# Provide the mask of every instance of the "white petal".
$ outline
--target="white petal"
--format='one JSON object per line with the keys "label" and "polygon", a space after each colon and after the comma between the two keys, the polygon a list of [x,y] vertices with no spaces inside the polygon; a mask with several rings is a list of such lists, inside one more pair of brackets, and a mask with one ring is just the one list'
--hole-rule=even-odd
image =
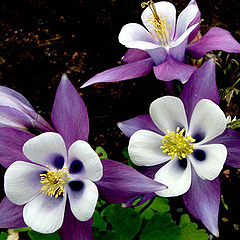
{"label": "white petal", "polygon": [[196,138],[196,136],[202,135],[202,139],[196,140],[200,143],[197,144],[202,144],[207,142],[213,139],[219,135],[223,133],[226,127],[226,119],[225,115],[221,109],[215,103],[210,100],[206,99],[202,99],[196,105],[191,118],[189,126],[189,130],[188,135],[193,136],[191,137]]}
{"label": "white petal", "polygon": [[199,24],[200,23],[197,23],[195,24],[186,30],[180,37],[175,40],[177,41],[173,41],[170,47],[172,48],[177,46],[183,42],[191,33]]}
{"label": "white petal", "polygon": [[40,174],[47,170],[46,169],[46,168],[30,163],[21,161],[17,161],[12,164],[9,167],[5,173],[4,180],[5,193],[9,200],[15,204],[20,205],[22,205],[28,202],[38,195],[42,186],[40,182]]}
{"label": "white petal", "polygon": [[60,228],[63,222],[65,209],[66,199],[66,194],[64,198],[60,197],[56,198],[47,196],[45,194],[41,193],[38,197],[34,198],[33,200],[26,204],[23,210],[23,216],[25,223],[35,231],[46,234],[55,232],[56,231]]}
{"label": "white petal", "polygon": [[198,7],[196,5],[190,4],[192,5],[188,5],[179,15],[177,21],[176,30],[175,39],[176,39],[184,33],[187,29],[189,25],[194,19],[196,16],[198,12]]}
{"label": "white petal", "polygon": [[214,180],[219,174],[222,169],[227,157],[227,150],[225,146],[221,144],[208,144],[210,145],[205,145],[199,146],[194,150],[193,154],[188,155],[188,157],[192,164],[196,172],[200,178],[209,180]]}
{"label": "white petal", "polygon": [[[187,192],[190,187],[191,183],[191,165],[189,161],[185,159],[179,160],[178,158],[174,158],[161,168],[158,171],[155,175],[155,176],[154,180],[163,184],[167,186],[168,188],[164,190],[156,192],[157,195],[165,197],[179,196]],[[186,163],[186,166],[181,166]],[[186,162],[181,162],[184,161]]]}
{"label": "white petal", "polygon": [[[69,149],[69,157],[68,155],[69,161],[69,170],[72,178],[74,175],[79,173],[82,177],[86,178],[93,181],[98,181],[102,178],[103,172],[103,168],[102,164],[98,155],[91,147],[88,143],[82,140],[78,140],[71,145]],[[83,166],[83,170],[81,168],[79,172],[74,169],[75,174],[71,174],[71,165],[73,161],[80,161],[80,165],[82,162]]]}
{"label": "white petal", "polygon": [[183,128],[184,126],[186,133],[188,129],[188,128],[186,115],[184,106],[182,102],[179,98],[171,96],[166,96],[159,98],[152,102],[150,106],[150,115],[152,119],[155,124],[163,133],[167,134],[167,130],[174,131],[176,131],[177,126],[178,127]]}
{"label": "white petal", "polygon": [[92,182],[86,179],[80,181],[84,182],[83,183],[83,187],[81,190],[77,191],[70,187],[70,183],[67,187],[68,189],[68,193],[70,204],[71,209],[74,216],[80,221],[86,221],[90,219],[94,213],[97,202],[98,196],[98,190],[95,184]]}
{"label": "white petal", "polygon": [[23,147],[23,152],[27,158],[33,162],[43,165],[49,165],[55,167],[54,164],[54,157],[62,156],[65,159],[67,159],[67,152],[65,144],[63,139],[60,134],[52,132],[46,132],[31,139],[26,142]]}
{"label": "white petal", "polygon": [[[175,30],[176,15],[176,11],[175,7],[172,3],[163,1],[161,1],[154,4],[157,13],[160,18],[166,18],[168,22],[167,23],[171,28],[170,27],[171,31],[173,37]],[[154,29],[153,28],[152,24],[148,21],[150,16],[153,14],[150,8],[148,6],[143,12],[141,17],[143,23],[150,32],[155,36],[155,34],[152,29]]]}
{"label": "white petal", "polygon": [[158,48],[160,46],[156,44],[150,34],[142,25],[135,23],[130,23],[123,26],[119,34],[119,42],[129,48],[135,48],[143,50],[148,49]]}
{"label": "white petal", "polygon": [[167,154],[163,153],[161,148],[159,147],[162,146],[162,141],[163,137],[160,135],[154,132],[147,130],[139,130],[132,135],[130,139],[128,149],[130,157],[133,163],[139,166],[153,166],[162,163],[166,161],[170,158]]}

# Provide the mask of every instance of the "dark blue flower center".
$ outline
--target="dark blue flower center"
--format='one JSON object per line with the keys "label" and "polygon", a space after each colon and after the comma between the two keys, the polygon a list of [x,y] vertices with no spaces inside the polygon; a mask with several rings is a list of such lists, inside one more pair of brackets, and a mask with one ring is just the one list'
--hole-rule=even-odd
{"label": "dark blue flower center", "polygon": [[193,154],[194,156],[198,161],[202,161],[206,159],[206,155],[205,151],[199,149],[195,149],[197,150],[194,150]]}
{"label": "dark blue flower center", "polygon": [[187,159],[185,158],[181,158],[183,159],[178,159],[179,166],[184,169],[187,167]]}
{"label": "dark blue flower center", "polygon": [[83,164],[80,160],[76,159],[74,160],[73,160],[71,164],[69,169],[69,173],[70,173],[72,174],[81,172],[84,168]]}
{"label": "dark blue flower center", "polygon": [[195,141],[194,143],[197,143],[201,141],[205,138],[205,134],[202,132],[198,132],[194,134],[193,133],[192,138],[196,140]]}
{"label": "dark blue flower center", "polygon": [[52,163],[54,167],[58,169],[62,169],[62,168],[64,164],[64,157],[62,155],[58,154],[57,153],[54,157],[53,155]]}
{"label": "dark blue flower center", "polygon": [[83,189],[84,185],[82,181],[72,181],[70,182],[69,183],[69,187],[70,187],[72,191],[79,191]]}

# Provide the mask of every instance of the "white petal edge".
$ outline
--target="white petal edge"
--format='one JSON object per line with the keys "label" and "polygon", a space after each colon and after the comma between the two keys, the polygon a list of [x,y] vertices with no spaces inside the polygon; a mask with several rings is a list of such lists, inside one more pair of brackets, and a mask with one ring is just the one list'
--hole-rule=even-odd
{"label": "white petal edge", "polygon": [[[103,168],[102,164],[98,155],[91,147],[88,143],[82,140],[78,140],[71,145],[68,152],[69,166],[70,167],[71,162],[75,159],[77,159],[81,161],[84,167],[85,172],[80,174],[80,175],[92,181],[98,181],[102,178],[103,174]],[[75,177],[73,176],[78,174],[71,174],[71,177]]]}
{"label": "white petal edge", "polygon": [[198,12],[198,7],[196,5],[190,4],[180,13],[177,20],[176,31],[175,37],[178,37],[182,35],[187,29],[189,25],[194,19],[196,16]]}
{"label": "white petal edge", "polygon": [[201,99],[196,105],[193,112],[190,122],[188,135],[192,136],[193,137],[198,133],[204,133],[205,135],[204,139],[198,143],[195,145],[199,145],[207,142],[213,139],[219,135],[223,133],[226,128],[226,119],[225,115],[218,105],[211,101],[212,100],[205,99]]}
{"label": "white petal edge", "polygon": [[78,192],[76,191],[70,190],[72,189],[68,186],[67,185],[68,191],[68,195],[70,203],[71,210],[74,216],[80,221],[86,221],[90,219],[94,213],[97,202],[98,196],[98,190],[95,184],[89,180],[85,179],[84,180],[80,180],[84,183],[84,188]]}
{"label": "white petal edge", "polygon": [[129,141],[129,143],[128,150],[130,158],[134,164],[138,165],[139,166],[152,166],[165,162],[171,158],[167,155],[168,154],[163,153],[161,148],[162,144],[163,137],[159,134],[148,130],[139,130],[132,135]]}
{"label": "white petal edge", "polygon": [[170,44],[170,48],[176,47],[177,46],[181,44],[191,33],[200,23],[197,23],[195,24],[186,30],[181,36],[176,39],[176,41],[173,41],[171,45]]}
{"label": "white petal edge", "polygon": [[62,225],[64,217],[66,200],[66,194],[63,198],[61,197],[56,198],[47,196],[46,195],[42,193],[37,197],[33,199],[33,200],[26,204],[23,210],[23,218],[26,225],[30,227],[35,231],[45,234],[49,234],[54,232],[58,230]]}
{"label": "white petal edge", "polygon": [[166,96],[159,98],[152,102],[150,106],[150,115],[152,119],[155,124],[163,133],[167,134],[167,130],[174,131],[176,131],[177,126],[178,127],[184,127],[186,132],[188,131],[188,127],[186,114],[184,106],[182,102],[179,98],[171,96]]}
{"label": "white petal edge", "polygon": [[206,159],[201,161],[197,160],[194,156],[194,154],[187,155],[192,164],[197,174],[201,179],[206,180],[204,179],[210,180],[214,180],[220,173],[226,160],[227,154],[227,150],[225,146],[221,144],[210,144],[206,145],[199,146],[194,150],[200,150],[204,151],[206,155]]}
{"label": "white petal edge", "polygon": [[173,197],[181,195],[187,192],[190,187],[191,183],[191,165],[189,161],[187,159],[187,165],[185,169],[184,168],[180,166],[179,161],[183,161],[175,157],[175,158],[171,160],[161,168],[159,169],[155,175],[155,176],[154,180],[163,184],[167,186],[167,189],[166,189],[156,192],[157,195],[164,197]]}
{"label": "white petal edge", "polygon": [[39,190],[41,189],[42,185],[40,182],[40,174],[44,171],[46,171],[46,168],[30,163],[21,161],[17,161],[15,162],[9,166],[5,173],[4,180],[4,187],[6,195],[10,201],[17,205],[22,205],[28,202],[38,195],[40,194]]}
{"label": "white petal edge", "polygon": [[154,41],[150,34],[142,25],[135,23],[130,23],[125,25],[124,25],[121,30],[118,38],[120,43],[124,45],[129,48],[137,48],[142,50],[155,48],[159,47]]}
{"label": "white petal edge", "polygon": [[[154,4],[154,5],[156,9],[157,13],[160,17],[166,17],[168,21],[168,24],[171,25],[171,32],[173,37],[175,32],[176,14],[176,9],[174,5],[172,3],[164,1],[161,1]],[[152,16],[152,12],[148,6],[143,12],[141,18],[143,23],[148,30],[155,36],[155,35],[152,29],[153,28],[152,24],[149,23],[148,18],[151,14]]]}
{"label": "white petal edge", "polygon": [[33,162],[43,165],[47,165],[52,163],[50,162],[49,161],[49,156],[55,153],[62,155],[66,162],[67,156],[67,152],[64,140],[60,134],[52,132],[45,132],[27,141],[23,146],[23,152],[26,157]]}

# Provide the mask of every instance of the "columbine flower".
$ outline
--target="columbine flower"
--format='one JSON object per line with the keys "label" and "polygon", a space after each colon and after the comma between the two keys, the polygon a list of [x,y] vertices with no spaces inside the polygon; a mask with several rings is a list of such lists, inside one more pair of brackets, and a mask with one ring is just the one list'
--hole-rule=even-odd
{"label": "columbine flower", "polygon": [[187,7],[181,12],[176,22],[176,10],[173,4],[163,1],[155,3],[149,1],[142,5],[147,7],[142,14],[142,21],[145,27],[136,23],[131,23],[124,25],[119,35],[119,42],[129,48],[123,59],[127,64],[110,69],[96,75],[84,83],[82,87],[101,82],[112,82],[131,79],[143,76],[147,74],[153,69],[155,75],[158,80],[169,81],[177,79],[185,83],[197,68],[186,64],[186,52],[196,58],[201,58],[203,55],[212,50],[222,50],[228,52],[240,53],[240,45],[231,35],[228,31],[220,28],[211,28],[203,37],[195,42],[200,23],[200,13],[195,0],[191,0]]}
{"label": "columbine flower", "polygon": [[[3,199],[0,205],[0,228],[19,228],[28,225],[34,229],[43,233],[52,232],[58,229],[61,238],[66,240],[79,239],[92,239],[92,214],[94,210],[98,193],[105,199],[112,203],[126,202],[135,197],[166,189],[164,185],[152,180],[128,166],[119,162],[107,159],[99,159],[88,144],[89,124],[87,109],[81,97],[64,74],[58,87],[51,115],[51,119],[57,133],[49,132],[36,136],[29,132],[19,129],[7,127],[0,127],[0,164],[7,168],[5,179],[5,188],[7,197]],[[25,206],[15,204],[26,204]]]}
{"label": "columbine flower", "polygon": [[94,182],[99,181],[103,173],[103,168],[99,157],[86,141],[79,140],[73,143],[67,151],[63,138],[57,133],[47,132],[28,140],[23,147],[23,153],[32,163],[21,161],[17,161],[10,165],[5,174],[5,193],[9,200],[15,204],[20,205],[26,204],[23,209],[23,217],[26,224],[36,231],[43,233],[52,233],[59,229],[63,223],[66,201],[68,197],[73,215],[80,221],[87,221],[92,217],[98,198],[98,189]]}
{"label": "columbine flower", "polygon": [[130,138],[129,151],[131,158],[136,164],[144,166],[141,172],[148,176],[165,183],[169,188],[155,194],[163,196],[175,196],[183,194],[185,204],[191,214],[198,219],[200,219],[204,224],[214,235],[218,236],[218,217],[220,198],[220,183],[218,177],[224,163],[232,167],[240,168],[240,133],[230,129],[226,129],[226,118],[224,114],[217,105],[219,102],[219,97],[216,85],[215,72],[215,65],[211,59],[196,70],[184,87],[179,98],[167,96],[154,101],[150,108],[150,115],[146,114],[125,121],[118,124],[120,128]]}
{"label": "columbine flower", "polygon": [[183,103],[180,99],[172,96],[165,96],[154,101],[150,107],[150,114],[151,118],[155,124],[163,134],[159,134],[148,130],[140,130],[136,132],[131,136],[129,144],[129,154],[131,159],[136,165],[143,166],[152,166],[168,162],[156,172],[154,180],[164,183],[168,188],[156,194],[167,197],[172,196],[176,196],[186,193],[190,187],[192,171],[195,171],[198,176],[202,179],[213,180],[218,176],[225,162],[227,154],[226,146],[219,144],[208,144],[208,142],[223,133],[226,127],[226,119],[224,114],[216,104],[207,99],[203,99],[198,102],[193,112],[190,122],[188,123]]}
{"label": "columbine flower", "polygon": [[6,87],[0,86],[0,126],[6,126],[13,127],[25,130],[27,130],[30,128],[35,128],[41,131],[54,131],[52,127],[36,112],[26,98],[19,93],[13,90]]}

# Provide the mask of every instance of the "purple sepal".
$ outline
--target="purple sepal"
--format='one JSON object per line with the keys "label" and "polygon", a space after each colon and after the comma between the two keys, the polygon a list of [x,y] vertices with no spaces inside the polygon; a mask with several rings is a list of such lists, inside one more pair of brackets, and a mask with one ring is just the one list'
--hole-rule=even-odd
{"label": "purple sepal", "polygon": [[206,62],[198,69],[192,75],[189,80],[184,86],[182,91],[180,97],[184,104],[187,115],[188,116],[188,120],[190,120],[191,116],[196,104],[202,99],[209,99],[216,103],[217,104],[219,104],[219,96],[216,81],[215,64],[212,59],[211,59]]}
{"label": "purple sepal", "polygon": [[162,190],[166,188],[166,186],[151,179],[138,172],[134,169],[126,165],[119,162],[106,159],[102,159],[103,169],[103,176],[100,181],[96,182],[100,193],[108,202],[113,203],[119,203],[126,202],[135,197],[140,196]]}
{"label": "purple sepal", "polygon": [[41,116],[38,114],[37,118],[33,119],[32,122],[33,127],[41,131],[42,132],[55,132],[55,131],[51,125]]}
{"label": "purple sepal", "polygon": [[77,140],[82,140],[87,141],[89,132],[89,122],[87,110],[85,105],[82,99],[76,90],[68,79],[66,74],[64,74],[58,87],[52,111],[51,118],[52,122],[58,133],[60,133],[64,139],[66,144],[66,147],[69,148],[71,144]]}
{"label": "purple sepal", "polygon": [[212,181],[204,180],[200,179],[192,168],[192,181],[191,186],[188,192],[183,195],[184,202],[187,208],[192,215],[196,218],[202,221],[203,223],[210,232],[217,237],[219,236],[218,225],[218,217],[220,198],[220,183],[218,177]]}
{"label": "purple sepal", "polygon": [[[12,89],[2,86],[0,86],[0,92],[2,92],[8,95],[9,95],[9,99],[12,101],[16,102],[16,100],[21,102],[21,105],[25,105],[32,109],[33,110],[34,110],[30,103],[29,102],[24,96]],[[15,101],[13,100],[16,99]]]}
{"label": "purple sepal", "polygon": [[227,158],[225,164],[232,167],[236,168],[240,168],[240,133],[237,131],[230,129],[227,128],[222,134],[209,142],[207,143],[212,144],[222,144],[226,146],[227,150]]}
{"label": "purple sepal", "polygon": [[215,27],[213,27],[201,38],[197,41],[187,46],[186,51],[192,56],[196,58],[200,58],[206,54],[208,52],[214,50],[221,50],[226,52],[239,53],[240,53],[240,45],[232,36],[228,31],[221,28]]}
{"label": "purple sepal", "polygon": [[169,56],[164,63],[161,64],[153,67],[155,76],[160,80],[166,81],[179,80],[183,83],[185,83],[189,79],[193,72],[197,69],[195,66],[191,66],[180,62],[176,60]]}
{"label": "purple sepal", "polygon": [[36,136],[28,132],[17,129],[5,127],[1,127],[0,130],[0,159],[0,164],[6,168],[10,166],[13,162],[18,161],[25,161],[29,162],[29,161],[24,155],[22,151],[22,148],[25,142],[29,140],[31,138]]}
{"label": "purple sepal", "polygon": [[97,83],[106,82],[113,82],[127,80],[147,75],[149,71],[151,71],[153,67],[154,63],[152,59],[153,58],[145,58],[147,59],[140,60],[136,62],[129,63],[113,68],[109,69],[97,74],[81,86],[81,88]]}
{"label": "purple sepal", "polygon": [[[144,175],[152,179],[154,179],[156,173],[161,167],[165,165],[165,163],[161,164],[160,164],[153,166],[146,167],[144,166],[138,167],[137,170],[138,171]],[[131,207],[135,201],[139,198],[141,198],[139,202],[136,204],[134,205],[136,206],[140,205],[144,203],[152,198],[156,196],[156,194],[152,192],[153,193],[148,193],[141,196],[136,196],[138,197],[133,198],[123,204],[127,207]]]}
{"label": "purple sepal", "polygon": [[133,118],[120,122],[117,124],[120,129],[127,137],[131,137],[133,133],[134,133],[139,130],[143,129],[153,131],[157,133],[162,134],[161,132],[156,126],[153,122],[149,114],[144,114]]}
{"label": "purple sepal", "polygon": [[23,205],[19,206],[20,205],[16,205],[9,201],[7,197],[5,197],[0,204],[0,228],[19,228],[26,227],[26,225],[24,222],[22,213],[23,211]]}
{"label": "purple sepal", "polygon": [[150,55],[145,51],[138,49],[130,48],[132,49],[128,49],[127,51],[124,55],[122,59],[122,61],[127,62],[125,63],[130,63],[145,59],[150,57]]}
{"label": "purple sepal", "polygon": [[62,240],[72,240],[76,239],[83,240],[92,240],[93,238],[91,229],[92,227],[92,222],[93,218],[92,218],[87,221],[82,222],[82,221],[77,220],[73,215],[71,211],[69,202],[67,202],[65,212],[64,221],[62,226],[58,231],[59,235],[60,235]]}
{"label": "purple sepal", "polygon": [[[198,32],[200,27],[200,23],[190,34],[188,38],[188,43],[192,42],[197,35]],[[192,21],[188,27],[188,28],[194,25],[195,24],[200,22],[201,18],[201,13],[198,8],[198,12],[196,16],[193,21]],[[191,0],[189,4],[187,5],[191,5],[192,4],[198,7],[198,6],[195,0]]]}
{"label": "purple sepal", "polygon": [[1,106],[0,104],[0,126],[13,127],[18,128],[23,130],[27,130],[27,128],[32,126],[32,123],[25,113],[18,110],[14,108],[6,106]]}

